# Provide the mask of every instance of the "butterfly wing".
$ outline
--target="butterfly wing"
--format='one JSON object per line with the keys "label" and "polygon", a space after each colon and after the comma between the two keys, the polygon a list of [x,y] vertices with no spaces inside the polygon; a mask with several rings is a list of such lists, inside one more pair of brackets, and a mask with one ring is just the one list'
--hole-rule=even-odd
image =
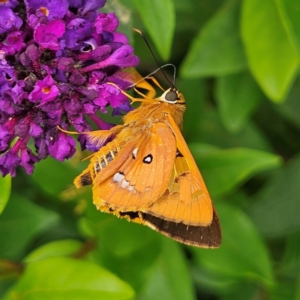
{"label": "butterfly wing", "polygon": [[134,132],[125,126],[111,143],[110,142],[93,155],[89,167],[74,180],[77,187],[87,184],[93,184],[93,201],[99,210],[111,213],[135,222],[144,224],[161,233],[183,243],[201,247],[219,247],[221,240],[221,235],[219,221],[200,173],[179,129],[172,118],[167,116],[168,124],[156,123],[151,126],[135,126],[144,129]]}
{"label": "butterfly wing", "polygon": [[[172,222],[149,214],[144,213],[140,213],[140,219],[143,220],[143,224],[148,226],[153,229],[173,239],[185,244],[199,247],[208,248],[218,248],[221,243],[221,233],[219,220],[217,214],[215,210],[213,210],[213,218],[211,224],[208,226],[195,226],[187,225],[183,223]],[[133,221],[139,222],[136,218]]]}
{"label": "butterfly wing", "polygon": [[100,210],[122,212],[126,212],[131,211],[135,212],[140,211],[147,211],[148,207],[157,199],[163,195],[169,184],[169,180],[173,171],[173,167],[176,154],[176,144],[175,137],[168,125],[161,123],[156,123],[151,126],[135,126],[143,129],[130,134],[128,129],[128,137],[124,132],[109,144],[121,142],[128,140],[121,148],[115,159],[105,168],[98,173],[93,181],[93,195],[94,203]]}
{"label": "butterfly wing", "polygon": [[172,117],[167,114],[168,123],[176,138],[176,142],[177,150],[173,172],[167,190],[163,196],[155,202],[147,213],[140,213],[139,217],[143,220],[143,224],[147,225],[157,231],[180,242],[198,247],[215,248],[219,247],[221,243],[221,232],[219,220],[202,177],[180,131]]}

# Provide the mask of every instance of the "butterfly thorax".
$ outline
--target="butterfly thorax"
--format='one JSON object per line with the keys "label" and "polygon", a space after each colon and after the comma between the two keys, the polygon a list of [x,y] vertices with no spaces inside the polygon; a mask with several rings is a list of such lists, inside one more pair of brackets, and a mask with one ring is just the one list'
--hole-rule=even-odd
{"label": "butterfly thorax", "polygon": [[[166,115],[170,115],[174,120],[179,128],[182,128],[183,114],[186,108],[185,100],[182,94],[177,90],[168,89],[162,96],[158,98],[150,99],[145,98],[141,105],[137,108],[124,116],[124,124],[139,122],[143,120],[147,120],[152,123],[152,122],[167,123]],[[172,98],[168,97],[169,93],[173,93]]]}

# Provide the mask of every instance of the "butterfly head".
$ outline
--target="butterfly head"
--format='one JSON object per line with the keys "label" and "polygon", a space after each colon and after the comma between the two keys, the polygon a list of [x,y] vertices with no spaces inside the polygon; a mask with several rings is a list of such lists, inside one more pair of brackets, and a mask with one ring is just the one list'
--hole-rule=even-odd
{"label": "butterfly head", "polygon": [[168,89],[158,98],[161,102],[162,101],[172,104],[178,104],[185,105],[185,99],[181,92],[177,89],[174,87],[172,87]]}

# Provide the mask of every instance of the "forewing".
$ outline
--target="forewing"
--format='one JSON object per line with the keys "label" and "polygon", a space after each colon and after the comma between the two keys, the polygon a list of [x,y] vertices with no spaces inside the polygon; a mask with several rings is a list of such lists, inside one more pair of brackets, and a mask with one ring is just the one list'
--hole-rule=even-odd
{"label": "forewing", "polygon": [[137,132],[120,150],[115,160],[117,161],[118,157],[122,157],[121,164],[114,161],[96,176],[93,186],[93,196],[94,202],[99,209],[107,211],[119,211],[123,212],[134,211],[145,211],[154,201],[162,196],[168,187],[170,178],[172,174],[176,152],[176,144],[175,137],[168,125],[161,123],[155,123]]}

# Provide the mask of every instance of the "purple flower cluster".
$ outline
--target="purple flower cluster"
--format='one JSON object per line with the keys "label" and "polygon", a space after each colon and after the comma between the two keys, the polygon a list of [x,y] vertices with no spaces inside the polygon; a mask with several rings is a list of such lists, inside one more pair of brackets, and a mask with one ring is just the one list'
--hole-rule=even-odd
{"label": "purple flower cluster", "polygon": [[[105,0],[7,0],[0,2],[0,163],[0,171],[3,176],[10,174],[15,177],[17,166],[22,166],[28,174],[32,173],[36,162],[49,156],[61,161],[71,157],[75,152],[75,141],[65,133],[57,129],[57,125],[68,131],[71,125],[79,132],[91,130],[91,121],[101,129],[105,129],[106,124],[97,115],[98,111],[106,112],[105,107],[111,105],[117,113],[130,110],[129,102],[119,89],[106,83],[111,82],[116,84],[122,89],[128,88],[131,83],[125,79],[123,68],[136,66],[140,60],[133,54],[133,48],[129,46],[126,36],[117,32],[118,18],[112,13],[107,14],[97,11],[105,5]],[[80,141],[83,148],[85,142],[81,135]]]}

